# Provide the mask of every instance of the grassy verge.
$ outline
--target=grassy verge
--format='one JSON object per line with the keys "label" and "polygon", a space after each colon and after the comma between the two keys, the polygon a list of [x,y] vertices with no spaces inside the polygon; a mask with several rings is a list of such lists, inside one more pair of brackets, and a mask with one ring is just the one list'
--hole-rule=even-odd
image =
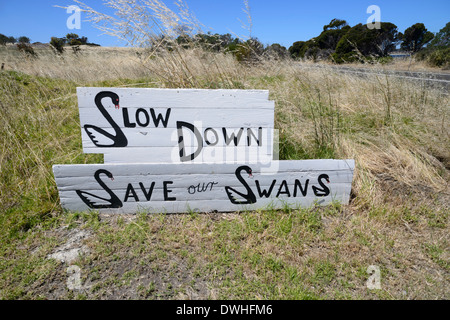
{"label": "grassy verge", "polygon": [[[241,65],[228,56],[206,54],[200,58],[197,52],[185,51],[184,61],[189,61],[191,82],[201,88],[268,89],[276,105],[276,128],[280,130],[280,159],[355,158],[357,165],[350,206],[273,210],[227,214],[210,214],[110,216],[93,213],[69,213],[61,210],[51,168],[52,164],[87,163],[102,163],[102,156],[82,154],[76,94],[76,86],[115,86],[172,87],[185,80],[169,81],[152,72],[161,64],[154,58],[147,70],[136,59],[124,65],[104,54],[69,57],[75,65],[44,56],[34,61],[13,57],[16,71],[7,70],[0,73],[0,137],[3,142],[0,153],[0,299],[88,299],[111,298],[172,299],[449,299],[449,273],[448,230],[450,137],[448,133],[449,103],[447,94],[420,84],[374,76],[365,78],[337,74],[330,70],[305,70],[280,61],[264,61],[254,66]],[[369,277],[367,270],[373,264],[381,269],[381,290],[369,290],[365,284]],[[72,250],[76,253],[75,258],[61,262],[48,255]],[[95,62],[84,74],[82,68],[72,75],[77,63],[88,64],[95,55]],[[69,266],[78,267],[75,279]],[[114,72],[102,73],[105,65]],[[71,280],[81,285],[69,286]]]}

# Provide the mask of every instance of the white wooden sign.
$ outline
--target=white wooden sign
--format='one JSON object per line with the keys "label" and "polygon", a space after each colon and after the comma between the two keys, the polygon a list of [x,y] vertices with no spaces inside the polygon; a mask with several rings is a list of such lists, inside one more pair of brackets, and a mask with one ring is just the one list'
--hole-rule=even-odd
{"label": "white wooden sign", "polygon": [[180,213],[192,211],[209,212],[228,212],[269,208],[279,208],[288,205],[292,207],[309,206],[315,204],[326,205],[334,200],[346,205],[349,200],[354,168],[354,160],[306,160],[304,161],[286,161],[274,162],[268,167],[258,164],[111,164],[85,165],[55,165],[53,169],[59,191],[62,207],[72,211],[96,210],[106,213],[135,213],[139,211],[151,213]]}
{"label": "white wooden sign", "polygon": [[210,212],[227,212],[271,208],[309,206],[315,203],[325,205],[335,201],[345,204],[349,202],[355,160],[273,161],[274,131],[274,102],[268,100],[268,91],[248,90],[135,89],[103,88],[77,88],[84,153],[104,153],[105,164],[87,165],[55,165],[53,169],[63,208],[73,211],[96,210],[109,213],[135,213],[139,211],[151,213],[182,213],[191,211]]}
{"label": "white wooden sign", "polygon": [[85,153],[103,153],[105,163],[190,163],[247,161],[268,162],[273,159],[274,102],[268,100],[270,92],[262,90],[219,90],[100,88],[77,88],[82,135],[83,149]]}

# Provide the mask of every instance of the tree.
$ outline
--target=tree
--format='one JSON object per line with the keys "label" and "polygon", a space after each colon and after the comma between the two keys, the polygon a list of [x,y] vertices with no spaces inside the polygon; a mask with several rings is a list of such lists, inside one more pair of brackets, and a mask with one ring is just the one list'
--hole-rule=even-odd
{"label": "tree", "polygon": [[300,41],[294,42],[294,44],[289,48],[289,52],[292,58],[297,59],[301,59],[305,58],[306,53],[310,48],[314,47],[314,42],[313,40],[309,40],[307,41]]}
{"label": "tree", "polygon": [[14,44],[18,41],[17,40],[15,37],[11,36],[12,37],[8,37],[8,41],[6,42],[13,44]]}
{"label": "tree", "polygon": [[336,30],[342,29],[343,28],[347,26],[349,26],[348,25],[347,21],[338,19],[333,19],[329,24],[324,26],[323,31],[326,31],[331,29]]}
{"label": "tree", "polygon": [[305,42],[303,41],[295,42],[289,49],[291,56],[295,59],[302,58],[325,59],[329,57],[332,54],[340,40],[351,28],[345,20],[333,19],[331,22],[323,27],[323,32],[317,37]]}
{"label": "tree", "polygon": [[445,48],[450,46],[450,22],[448,22],[445,27],[440,30],[435,36],[428,46],[429,47],[435,47],[433,48],[441,47]]}
{"label": "tree", "polygon": [[[66,35],[66,39],[67,43],[71,46],[78,46],[83,44],[83,43],[82,39],[80,39],[78,34],[72,33],[70,33]],[[87,41],[87,38],[86,39]]]}
{"label": "tree", "polygon": [[24,44],[29,44],[31,42],[30,38],[29,38],[25,36],[22,36],[18,38],[18,42]]}
{"label": "tree", "polygon": [[240,42],[239,38],[234,38],[231,34],[227,33],[228,34],[213,34],[210,32],[206,33],[199,33],[193,36],[191,40],[194,43],[200,45],[204,49],[209,51],[218,52],[225,50],[225,51],[232,52],[236,50],[237,46]]}
{"label": "tree", "polygon": [[61,54],[64,52],[64,48],[65,40],[61,38],[53,37],[52,36],[50,43],[50,44],[56,51],[56,53]]}
{"label": "tree", "polygon": [[[15,37],[11,36],[9,37],[2,34],[0,34],[0,45],[6,45],[8,43],[14,44],[18,41],[17,40]],[[29,43],[29,39],[27,38],[28,39],[28,43]]]}
{"label": "tree", "polygon": [[232,52],[236,58],[239,62],[250,63],[254,63],[258,62],[261,56],[264,52],[264,46],[257,38],[253,37],[243,43],[236,44],[236,49]]}
{"label": "tree", "polygon": [[337,45],[342,37],[348,32],[351,28],[345,20],[333,19],[329,25],[324,26],[324,30],[315,40],[317,46],[321,49],[328,49],[335,50]]}
{"label": "tree", "polygon": [[7,42],[8,44],[8,37],[2,34],[0,34],[0,45],[6,45]]}
{"label": "tree", "polygon": [[420,61],[423,60],[427,62],[432,66],[446,68],[448,69],[450,65],[450,22],[436,34],[432,41],[428,44],[426,48],[421,50],[415,54],[415,58]]}
{"label": "tree", "polygon": [[401,40],[403,41],[401,44],[401,49],[407,51],[414,53],[418,52],[421,49],[435,37],[432,32],[428,31],[423,23],[417,23],[405,30],[405,33],[400,35]]}
{"label": "tree", "polygon": [[74,33],[70,33],[66,35],[66,38],[68,41],[73,40],[79,39],[79,35]]}
{"label": "tree", "polygon": [[267,55],[272,58],[277,59],[285,59],[288,55],[288,53],[287,48],[277,43],[274,43],[266,48],[265,53]]}
{"label": "tree", "polygon": [[366,24],[359,24],[350,29],[340,40],[333,55],[334,60],[338,63],[346,62],[350,62],[358,60],[366,60],[367,57],[384,57],[394,50],[396,45],[398,42],[399,32],[398,34],[397,26],[391,23],[380,23],[380,29],[369,29]]}
{"label": "tree", "polygon": [[394,51],[398,43],[400,42],[398,29],[396,25],[391,23],[380,23],[380,29],[376,29],[376,36],[375,43],[378,56],[384,57],[388,56],[390,52]]}
{"label": "tree", "polygon": [[82,44],[85,45],[88,43],[88,38],[83,36],[84,37],[82,37],[79,39]]}
{"label": "tree", "polygon": [[64,37],[65,42],[71,46],[75,46],[86,45],[88,42],[88,38],[83,36],[83,37],[80,38],[78,34],[72,33],[68,33],[70,34],[67,34],[65,38]]}

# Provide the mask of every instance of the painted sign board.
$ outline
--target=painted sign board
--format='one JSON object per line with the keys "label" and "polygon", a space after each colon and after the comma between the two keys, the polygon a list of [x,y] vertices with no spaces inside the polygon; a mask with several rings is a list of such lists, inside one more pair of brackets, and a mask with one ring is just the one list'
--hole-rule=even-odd
{"label": "painted sign board", "polygon": [[305,160],[303,161],[276,161],[267,166],[260,164],[108,164],[82,165],[55,165],[53,169],[60,196],[62,207],[68,210],[75,211],[97,210],[106,213],[134,213],[138,212],[157,213],[182,213],[191,211],[208,212],[229,212],[270,208],[281,208],[287,205],[294,207],[308,207],[314,204],[326,205],[335,200],[346,205],[349,201],[354,169],[354,160]]}
{"label": "painted sign board", "polygon": [[84,153],[99,153],[104,154],[105,163],[180,163],[229,162],[237,159],[237,154],[241,157],[239,161],[247,161],[268,162],[273,160],[274,101],[269,101],[269,92],[265,90],[213,90],[179,89],[125,88],[77,88],[83,147]]}

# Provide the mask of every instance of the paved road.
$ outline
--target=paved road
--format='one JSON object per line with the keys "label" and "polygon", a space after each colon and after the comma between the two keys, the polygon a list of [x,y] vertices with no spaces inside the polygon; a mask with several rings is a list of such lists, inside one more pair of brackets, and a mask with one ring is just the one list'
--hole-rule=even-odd
{"label": "paved road", "polygon": [[345,66],[326,66],[318,64],[314,65],[303,65],[302,63],[301,68],[331,68],[337,72],[354,74],[362,76],[375,75],[387,76],[396,78],[400,78],[405,79],[411,81],[418,81],[424,83],[429,86],[435,88],[442,89],[447,95],[450,88],[450,73],[421,72],[400,71],[392,70],[377,70],[361,68],[357,68]]}

